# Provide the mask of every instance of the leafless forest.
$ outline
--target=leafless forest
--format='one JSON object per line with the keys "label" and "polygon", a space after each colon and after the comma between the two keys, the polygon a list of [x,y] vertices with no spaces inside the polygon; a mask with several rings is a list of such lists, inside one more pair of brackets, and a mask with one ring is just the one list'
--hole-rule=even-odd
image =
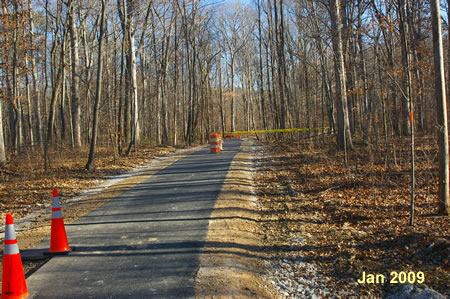
{"label": "leafless forest", "polygon": [[[24,151],[34,151],[44,157],[43,169],[47,169],[52,150],[90,148],[85,169],[91,169],[94,161],[96,146],[114,149],[114,157],[126,156],[142,145],[184,145],[206,141],[208,131],[222,131],[330,127],[318,133],[335,137],[310,139],[316,142],[331,142],[343,152],[352,151],[356,141],[375,148],[375,153],[385,155],[386,164],[395,159],[396,137],[406,138],[414,149],[414,135],[432,136],[441,150],[435,162],[441,161],[441,210],[448,213],[448,143],[445,107],[444,65],[450,52],[448,33],[448,2],[416,0],[268,0],[237,1],[125,0],[2,0],[0,15],[0,160],[2,164]],[[292,138],[297,135],[272,135],[271,139]],[[302,134],[308,138],[318,132]]]}

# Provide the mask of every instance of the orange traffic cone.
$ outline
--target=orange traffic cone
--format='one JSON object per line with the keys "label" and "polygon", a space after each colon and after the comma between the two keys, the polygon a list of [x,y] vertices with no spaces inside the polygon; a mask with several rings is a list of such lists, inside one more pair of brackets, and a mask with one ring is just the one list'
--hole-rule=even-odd
{"label": "orange traffic cone", "polygon": [[240,136],[240,132],[238,135],[238,139],[242,138]]}
{"label": "orange traffic cone", "polygon": [[2,285],[2,290],[1,299],[18,299],[27,297],[29,294],[27,289],[25,277],[20,254],[15,232],[13,220],[11,214],[6,214],[6,224],[4,246],[3,262]]}
{"label": "orange traffic cone", "polygon": [[57,189],[53,189],[52,210],[51,232],[50,247],[49,254],[67,254],[70,250],[67,239],[63,218],[60,205]]}
{"label": "orange traffic cone", "polygon": [[232,135],[230,133],[230,141],[232,139]]}

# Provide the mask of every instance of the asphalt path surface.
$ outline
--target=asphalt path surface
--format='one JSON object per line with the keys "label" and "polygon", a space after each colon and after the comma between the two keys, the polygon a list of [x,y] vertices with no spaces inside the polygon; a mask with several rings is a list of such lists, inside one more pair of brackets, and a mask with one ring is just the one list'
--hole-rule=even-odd
{"label": "asphalt path surface", "polygon": [[33,298],[194,298],[194,279],[199,267],[200,255],[205,245],[210,216],[233,159],[240,147],[241,140],[225,140],[224,151],[218,154],[209,154],[209,148],[204,148],[181,159],[155,174],[142,183],[123,193],[70,225],[65,225],[70,245],[75,250],[66,256],[55,256],[27,279],[28,290]]}

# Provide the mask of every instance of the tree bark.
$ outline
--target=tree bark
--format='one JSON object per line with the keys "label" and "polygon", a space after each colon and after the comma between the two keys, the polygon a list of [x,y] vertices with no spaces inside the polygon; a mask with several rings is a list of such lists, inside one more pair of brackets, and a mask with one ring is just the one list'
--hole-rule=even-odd
{"label": "tree bark", "polygon": [[106,0],[101,0],[101,12],[100,27],[99,36],[98,57],[97,80],[95,100],[94,102],[93,119],[90,148],[89,155],[87,163],[85,167],[86,170],[91,170],[94,162],[96,145],[98,128],[99,106],[102,94],[103,65],[103,47],[104,31],[104,27],[106,11]]}
{"label": "tree bark", "polygon": [[432,21],[433,41],[435,75],[435,96],[437,107],[437,121],[438,131],[437,129],[439,148],[439,190],[438,194],[440,213],[448,216],[450,212],[449,181],[449,158],[448,135],[447,109],[446,104],[446,93],[445,82],[444,59],[442,35],[440,12],[439,0],[431,0]]}
{"label": "tree bark", "polygon": [[179,98],[178,91],[178,22],[177,24],[178,16],[178,10],[175,4],[173,4],[173,9],[175,14],[174,19],[174,49],[175,47],[174,54],[174,83],[173,81],[174,87],[174,93],[173,116],[173,137],[172,142],[174,146],[177,146],[178,122],[177,124],[178,117],[177,119],[178,107]]}
{"label": "tree bark", "polygon": [[81,147],[81,126],[80,122],[81,112],[81,108],[79,95],[80,73],[79,60],[79,56],[78,35],[76,26],[74,1],[73,3],[72,1],[69,10],[69,28],[71,40],[71,71],[72,75],[71,90],[71,98],[72,120],[72,127],[73,133],[74,147],[77,148]]}
{"label": "tree bark", "polygon": [[[42,123],[41,119],[40,98],[40,93],[38,87],[38,76],[36,66],[36,62],[35,53],[34,49],[31,49],[31,57],[30,61],[31,65],[32,81],[32,111],[29,112],[33,114],[33,123],[35,127],[33,131],[35,134],[35,140],[38,144],[42,145]],[[34,26],[32,6],[32,1],[28,0],[28,16],[29,20],[30,32],[34,33]],[[32,43],[35,41],[32,37]]]}
{"label": "tree bark", "polygon": [[0,101],[0,168],[6,161],[6,156],[5,141],[3,131],[3,119],[2,108],[2,104]]}
{"label": "tree bark", "polygon": [[19,68],[18,53],[19,47],[18,43],[19,33],[19,19],[18,3],[16,2],[13,4],[14,8],[14,20],[15,24],[13,34],[13,50],[12,73],[12,96],[14,104],[15,118],[14,117],[15,137],[15,142],[14,142],[16,153],[20,152],[23,143],[21,109],[20,92],[18,79],[19,73]]}
{"label": "tree bark", "polygon": [[[31,92],[29,75],[25,73],[26,89],[26,97],[28,109],[28,114],[27,118],[28,126],[29,137],[30,145],[34,146],[34,137],[33,130],[32,117]],[[25,64],[28,65],[28,57],[25,57]]]}
{"label": "tree bark", "polygon": [[54,123],[56,106],[58,96],[63,74],[61,67],[57,74],[56,80],[53,83],[53,87],[51,100],[49,113],[48,117],[47,128],[47,133],[46,140],[44,144],[44,170],[47,171],[50,158],[49,155],[48,150],[52,139]]}
{"label": "tree bark", "polygon": [[231,108],[230,106],[231,112],[231,130],[232,132],[235,131],[235,100],[234,89],[235,63],[235,57],[233,51],[231,54],[231,65],[230,63],[231,71]]}
{"label": "tree bark", "polygon": [[348,114],[347,103],[346,78],[343,54],[343,50],[341,28],[341,16],[340,11],[341,5],[340,0],[329,0],[332,31],[332,40],[334,53],[336,85],[336,94],[338,118],[338,128],[337,141],[338,149],[345,150],[353,148],[352,140],[350,131]]}
{"label": "tree bark", "polygon": [[263,128],[263,129],[267,129],[266,115],[265,102],[264,89],[263,72],[263,68],[262,45],[263,41],[262,40],[261,16],[261,5],[260,0],[258,0],[258,33],[259,55],[259,87],[260,93],[261,113]]}
{"label": "tree bark", "polygon": [[412,104],[411,91],[411,74],[410,65],[409,44],[408,40],[409,36],[409,31],[407,19],[407,5],[406,0],[399,0],[400,33],[401,41],[402,62],[403,68],[403,78],[402,82],[403,94],[401,108],[401,122],[402,134],[406,136],[410,134],[410,125],[409,116],[410,112],[408,106]]}

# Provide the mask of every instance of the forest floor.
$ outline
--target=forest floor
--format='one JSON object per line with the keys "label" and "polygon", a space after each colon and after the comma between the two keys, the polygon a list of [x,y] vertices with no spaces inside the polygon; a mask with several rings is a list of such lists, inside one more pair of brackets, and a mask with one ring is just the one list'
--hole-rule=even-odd
{"label": "forest floor", "polygon": [[[406,272],[407,279],[420,281],[424,272],[424,282],[415,284],[423,290],[428,287],[450,297],[450,267],[449,263],[450,249],[450,230],[449,217],[437,216],[437,146],[432,138],[418,137],[416,143],[415,225],[410,227],[410,172],[408,140],[395,140],[395,160],[392,150],[388,156],[391,160],[386,163],[385,152],[378,151],[373,147],[356,144],[355,149],[349,153],[348,166],[344,166],[343,153],[323,144],[315,146],[303,143],[266,143],[265,151],[258,157],[257,193],[262,209],[262,222],[266,248],[279,248],[271,254],[273,282],[281,293],[287,297],[306,298],[314,294],[320,297],[384,297],[396,291],[401,284],[395,283],[395,273]],[[356,283],[364,271],[368,274],[383,274],[386,278],[385,283],[365,284]],[[405,274],[399,274],[398,281],[404,282]]]}

